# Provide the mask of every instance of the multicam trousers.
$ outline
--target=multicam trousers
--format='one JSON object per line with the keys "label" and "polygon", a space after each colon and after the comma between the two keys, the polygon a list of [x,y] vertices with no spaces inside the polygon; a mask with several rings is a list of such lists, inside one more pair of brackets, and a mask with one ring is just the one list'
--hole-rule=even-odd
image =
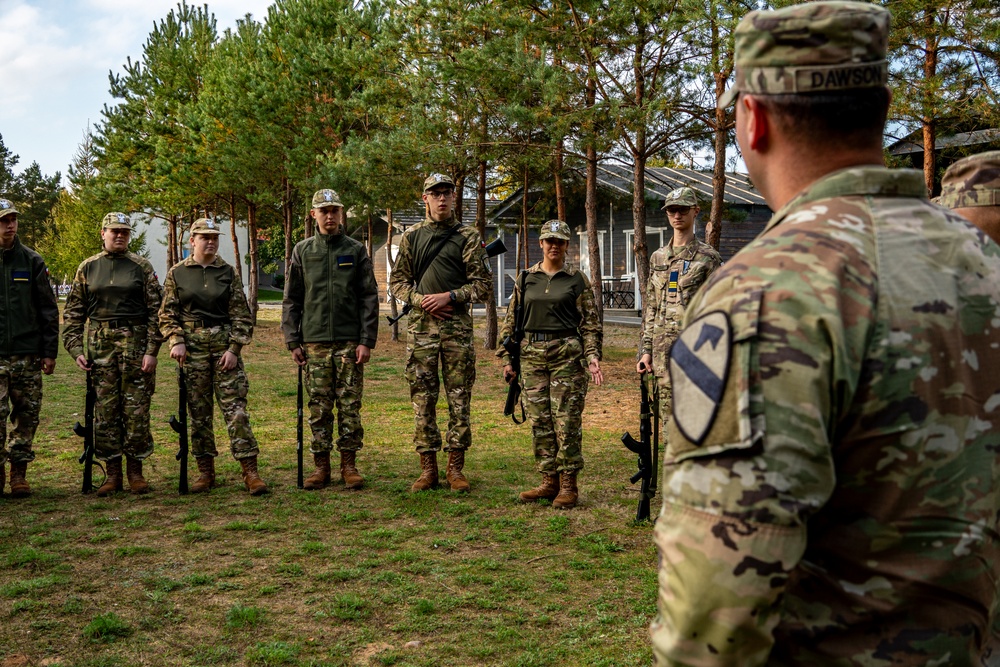
{"label": "multicam trousers", "polygon": [[521,376],[525,409],[531,424],[534,450],[538,472],[550,474],[579,471],[584,467],[582,452],[582,416],[588,385],[589,374],[583,363],[583,346],[580,338],[572,337],[549,341],[521,342]]}
{"label": "multicam trousers", "polygon": [[191,453],[196,457],[217,456],[213,424],[213,394],[221,410],[227,426],[232,454],[236,460],[257,456],[259,451],[257,442],[251,429],[247,407],[248,381],[241,356],[234,369],[226,371],[219,369],[218,363],[229,347],[230,333],[229,326],[197,327],[184,323],[184,332],[187,357],[184,364],[188,409],[188,424]]}
{"label": "multicam trousers", "polygon": [[[40,357],[33,355],[0,356],[0,466],[8,459],[18,462],[22,461],[29,462],[36,458],[32,448],[32,441],[39,422],[39,416],[42,398],[42,377]],[[8,417],[13,427],[8,438],[7,427]],[[9,444],[9,455],[6,445]]]}
{"label": "multicam trousers", "polygon": [[467,450],[472,442],[470,416],[471,391],[476,377],[472,327],[456,318],[431,323],[420,323],[421,330],[411,324],[408,334],[408,359],[405,370],[415,414],[414,444],[418,453],[435,452],[442,449],[442,440],[436,417],[436,406],[440,390],[439,365],[444,383],[449,411],[449,420],[444,451]]}
{"label": "multicam trousers", "polygon": [[114,460],[124,455],[140,460],[147,458],[153,451],[153,442],[150,430],[150,402],[155,389],[155,373],[144,373],[141,367],[147,344],[146,326],[107,327],[98,322],[90,321],[88,338],[93,384],[95,389],[94,434],[96,458],[102,461]]}
{"label": "multicam trousers", "polygon": [[307,357],[305,369],[305,380],[309,401],[309,423],[312,434],[311,453],[329,452],[333,449],[334,409],[337,409],[337,451],[358,451],[362,448],[364,432],[360,416],[363,388],[363,366],[356,363],[357,342],[305,343],[303,347]]}
{"label": "multicam trousers", "polygon": [[[672,417],[672,392],[669,374],[666,368],[659,368],[654,365],[654,370],[656,377],[660,430],[664,433],[668,422]],[[668,351],[679,335],[679,329],[674,335],[669,337],[662,343],[666,346]],[[666,357],[669,361],[669,353]]]}

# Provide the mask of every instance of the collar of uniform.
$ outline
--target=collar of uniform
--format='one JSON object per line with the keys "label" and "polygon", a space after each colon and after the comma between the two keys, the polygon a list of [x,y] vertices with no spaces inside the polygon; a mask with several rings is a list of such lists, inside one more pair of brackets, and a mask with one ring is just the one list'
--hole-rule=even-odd
{"label": "collar of uniform", "polygon": [[[564,273],[569,276],[573,276],[577,273],[578,269],[569,263],[564,261],[563,267],[555,274]],[[528,269],[528,273],[544,273],[541,260]]]}
{"label": "collar of uniform", "polygon": [[103,249],[101,255],[107,257],[123,257],[127,256],[129,251],[127,250],[120,252],[113,252]]}
{"label": "collar of uniform", "polygon": [[778,224],[789,212],[813,201],[846,196],[893,196],[924,199],[928,198],[923,172],[912,169],[890,169],[878,166],[853,167],[833,172],[813,183],[793,198],[772,217],[764,231],[769,230]]}
{"label": "collar of uniform", "polygon": [[673,245],[673,239],[672,237],[668,245],[670,258],[681,257],[688,259],[693,258],[696,253],[699,246],[699,240],[695,237],[687,244],[683,246],[677,247]]}
{"label": "collar of uniform", "polygon": [[435,221],[428,216],[426,216],[425,221],[427,225],[436,227],[442,229],[447,229],[453,227],[455,223],[454,215],[442,221]]}
{"label": "collar of uniform", "polygon": [[[193,253],[186,258],[182,262],[184,266],[193,266],[202,267],[197,261],[196,263]],[[217,253],[212,263],[207,266],[214,267],[220,267],[225,265],[225,261]]]}
{"label": "collar of uniform", "polygon": [[322,234],[317,231],[315,236],[320,237],[322,241],[330,245],[336,244],[344,238],[344,232],[342,231],[338,234]]}
{"label": "collar of uniform", "polygon": [[21,244],[20,240],[18,235],[15,235],[14,240],[12,245],[10,249],[0,248],[0,252],[5,253],[12,252],[18,248]]}

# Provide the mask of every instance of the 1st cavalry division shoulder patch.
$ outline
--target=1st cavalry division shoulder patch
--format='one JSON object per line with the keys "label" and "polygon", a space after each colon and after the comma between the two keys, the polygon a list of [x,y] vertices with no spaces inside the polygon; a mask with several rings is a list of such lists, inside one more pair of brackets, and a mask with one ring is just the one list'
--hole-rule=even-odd
{"label": "1st cavalry division shoulder patch", "polygon": [[713,311],[699,318],[685,328],[671,348],[669,369],[673,398],[673,419],[680,432],[693,444],[701,445],[711,429],[726,387],[732,350],[732,331],[728,315],[721,311]]}

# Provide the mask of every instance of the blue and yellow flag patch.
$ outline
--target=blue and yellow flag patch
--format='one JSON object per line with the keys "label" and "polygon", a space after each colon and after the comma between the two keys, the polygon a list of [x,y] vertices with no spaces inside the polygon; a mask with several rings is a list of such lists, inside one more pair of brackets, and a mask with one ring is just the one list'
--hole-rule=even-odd
{"label": "blue and yellow flag patch", "polygon": [[12,273],[12,282],[30,282],[30,272],[27,270],[13,270]]}
{"label": "blue and yellow flag patch", "polygon": [[676,269],[670,272],[668,286],[668,292],[673,293],[677,292],[678,288],[678,281],[679,273]]}
{"label": "blue and yellow flag patch", "polygon": [[354,256],[352,255],[337,256],[337,266],[340,268],[348,268],[354,266]]}

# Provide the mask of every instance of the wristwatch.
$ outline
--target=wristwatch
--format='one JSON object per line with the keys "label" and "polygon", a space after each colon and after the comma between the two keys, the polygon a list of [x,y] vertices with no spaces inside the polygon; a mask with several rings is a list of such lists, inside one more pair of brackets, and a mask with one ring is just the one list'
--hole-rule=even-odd
{"label": "wristwatch", "polygon": [[455,302],[457,300],[455,292],[452,289],[450,292],[449,290],[450,300],[451,302]]}

